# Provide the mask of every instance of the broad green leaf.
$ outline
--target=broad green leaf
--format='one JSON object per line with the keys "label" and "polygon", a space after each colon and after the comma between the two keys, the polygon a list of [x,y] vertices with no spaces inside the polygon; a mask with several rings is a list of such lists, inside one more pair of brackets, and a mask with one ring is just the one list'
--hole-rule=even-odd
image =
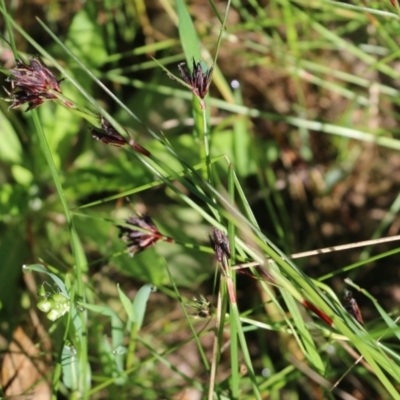
{"label": "broad green leaf", "polygon": [[128,275],[152,284],[158,286],[167,280],[165,270],[166,262],[164,257],[160,255],[157,249],[157,245],[154,247],[146,250],[132,257],[125,255],[114,260],[116,264],[122,271]]}
{"label": "broad green leaf", "polygon": [[192,61],[193,57],[196,61],[200,60],[201,56],[199,42],[195,28],[192,20],[184,0],[176,0],[177,11],[179,20],[179,33],[182,46],[186,57],[187,63],[191,70],[192,65]]}
{"label": "broad green leaf", "polygon": [[118,316],[114,315],[111,319],[111,324],[112,332],[111,330],[112,338],[112,343],[114,364],[113,369],[113,376],[117,377],[115,384],[122,385],[126,383],[128,377],[126,375],[120,376],[124,370],[124,366],[125,356],[126,352],[121,351],[122,348],[126,348],[123,346],[124,340],[124,325],[121,320]]}
{"label": "broad green leaf", "polygon": [[75,348],[70,346],[64,345],[62,352],[61,358],[61,362],[63,374],[63,382],[66,387],[71,390],[77,390],[78,388],[79,367],[77,354]]}
{"label": "broad green leaf", "polygon": [[78,305],[89,310],[94,312],[112,317],[116,316],[115,312],[113,310],[106,306],[102,306],[93,304],[83,303],[79,302]]}
{"label": "broad green leaf", "polygon": [[53,104],[45,104],[45,106],[39,109],[42,124],[43,128],[46,133],[47,140],[52,152],[53,158],[58,169],[61,166],[70,153],[71,149],[71,143],[73,143],[73,137],[77,135],[80,130],[81,118],[64,107]]}
{"label": "broad green leaf", "polygon": [[111,321],[111,325],[112,343],[113,348],[115,348],[122,344],[124,339],[124,325],[120,318],[115,314],[116,315],[112,315]]}
{"label": "broad green leaf", "polygon": [[19,165],[16,164],[11,167],[12,174],[14,178],[20,185],[25,186],[29,186],[29,185],[33,180],[34,179],[33,175],[31,171]]}
{"label": "broad green leaf", "polygon": [[73,20],[68,33],[67,45],[73,53],[87,65],[94,67],[102,65],[107,57],[107,54],[99,25],[90,17],[85,9],[83,9],[77,13]]}
{"label": "broad green leaf", "polygon": [[126,354],[128,350],[125,346],[118,346],[117,348],[113,350],[113,353],[118,356]]}
{"label": "broad green leaf", "polygon": [[142,325],[146,309],[147,303],[148,300],[151,292],[154,291],[154,287],[151,285],[146,285],[142,287],[141,287],[137,293],[135,297],[132,305],[134,310],[135,320],[135,321],[137,325],[137,330],[140,330]]}
{"label": "broad green leaf", "polygon": [[127,314],[130,321],[135,321],[135,313],[134,309],[130,300],[124,293],[120,288],[119,283],[117,286],[120,299],[125,310]]}

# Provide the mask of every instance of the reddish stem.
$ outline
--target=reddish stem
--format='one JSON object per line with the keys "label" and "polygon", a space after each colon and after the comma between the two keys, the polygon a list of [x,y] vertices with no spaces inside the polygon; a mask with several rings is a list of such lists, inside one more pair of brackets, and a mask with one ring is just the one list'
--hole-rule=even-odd
{"label": "reddish stem", "polygon": [[228,276],[226,277],[227,287],[228,291],[231,303],[231,304],[235,304],[236,303],[236,299],[235,292],[232,279]]}
{"label": "reddish stem", "polygon": [[136,151],[148,157],[152,156],[151,155],[151,153],[146,149],[135,141],[136,140],[131,139],[129,142],[129,145]]}
{"label": "reddish stem", "polygon": [[318,308],[313,304],[307,300],[303,299],[302,303],[304,307],[308,308],[310,310],[318,316],[326,323],[330,326],[334,325],[332,320],[328,315]]}

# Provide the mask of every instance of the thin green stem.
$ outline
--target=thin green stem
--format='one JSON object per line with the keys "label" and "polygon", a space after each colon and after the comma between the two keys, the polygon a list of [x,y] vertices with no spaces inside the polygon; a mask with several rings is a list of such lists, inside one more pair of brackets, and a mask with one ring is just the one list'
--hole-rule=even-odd
{"label": "thin green stem", "polygon": [[[80,301],[85,301],[85,294],[83,282],[83,275],[87,267],[85,258],[81,244],[72,219],[70,214],[69,209],[57,170],[54,162],[53,157],[40,121],[38,115],[37,110],[32,110],[33,119],[38,135],[43,153],[46,159],[48,165],[62,205],[71,237],[71,246],[74,257],[76,263],[74,271],[75,275],[76,294]],[[79,386],[80,390],[83,394],[83,398],[87,399],[89,381],[87,377],[88,368],[87,367],[88,362],[87,325],[86,320],[88,312],[84,311],[77,313],[75,307],[71,307],[71,314],[75,322],[76,334],[76,344],[78,353],[80,369],[81,373],[79,377]],[[74,301],[73,295],[75,291],[71,292],[71,305]]]}

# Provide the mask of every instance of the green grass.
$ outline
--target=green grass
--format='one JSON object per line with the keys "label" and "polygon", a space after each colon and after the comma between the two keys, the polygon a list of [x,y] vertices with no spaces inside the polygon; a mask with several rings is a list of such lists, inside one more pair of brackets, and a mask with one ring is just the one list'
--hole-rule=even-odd
{"label": "green grass", "polygon": [[[218,3],[163,1],[156,3],[116,1],[86,2],[77,10],[69,10],[56,3],[24,9],[39,20],[20,20],[20,9],[0,3],[4,23],[0,48],[4,79],[13,67],[12,55],[26,59],[39,55],[61,82],[62,93],[31,111],[7,110],[9,103],[0,101],[0,238],[0,326],[3,376],[11,373],[16,354],[11,340],[25,342],[25,360],[40,358],[45,366],[33,381],[15,385],[2,378],[1,397],[25,394],[44,385],[54,398],[87,399],[337,399],[399,399],[400,375],[396,298],[398,290],[398,250],[396,241],[297,258],[290,255],[398,234],[399,68],[400,23],[398,10],[388,1],[354,2],[283,0]],[[131,258],[116,228],[130,215],[149,212],[160,233],[174,239],[174,244],[163,240]],[[204,100],[205,108],[179,76],[178,63],[185,62],[191,67],[193,58],[213,68],[211,88]],[[107,118],[120,136],[135,140],[152,154],[148,157],[130,147],[112,147],[93,139],[88,127],[100,128],[99,114]],[[232,256],[219,264],[207,237],[213,226],[227,234]],[[358,324],[341,304],[344,292],[349,286],[363,311],[365,326]],[[31,375],[35,365],[27,363],[15,376]],[[239,263],[250,264],[245,273],[237,273]],[[22,340],[20,326],[28,336]],[[9,81],[1,84],[11,91]],[[264,265],[266,276],[257,265]]]}

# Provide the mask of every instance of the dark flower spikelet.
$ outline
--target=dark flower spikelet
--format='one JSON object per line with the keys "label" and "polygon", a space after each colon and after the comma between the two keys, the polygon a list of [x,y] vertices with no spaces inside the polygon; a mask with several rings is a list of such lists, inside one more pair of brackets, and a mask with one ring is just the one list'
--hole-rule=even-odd
{"label": "dark flower spikelet", "polygon": [[344,307],[352,317],[356,320],[362,325],[364,324],[361,312],[356,301],[353,296],[351,291],[347,291],[345,292],[344,301]]}
{"label": "dark flower spikelet", "polygon": [[[100,116],[100,124],[103,131],[93,128],[89,128],[93,138],[103,143],[118,147],[121,147],[127,144],[127,142],[123,136],[111,125],[109,121],[102,116]],[[129,144],[134,150],[146,156],[150,156],[151,155],[149,151],[137,143],[134,139],[130,139]]]}
{"label": "dark flower spikelet", "polygon": [[[63,80],[57,80],[53,74],[40,59],[31,58],[29,65],[21,60],[16,60],[16,67],[10,70],[11,73],[6,80],[11,83],[11,92],[5,90],[10,97],[5,100],[12,102],[10,109],[15,109],[28,102],[29,106],[26,111],[32,110],[40,105],[46,100],[53,100],[59,98],[52,92],[57,92],[61,93],[60,82]],[[72,107],[71,103],[65,101],[65,105]]]}
{"label": "dark flower spikelet", "polygon": [[208,92],[211,81],[213,67],[211,66],[208,70],[204,72],[202,66],[200,62],[196,63],[193,58],[193,69],[191,75],[185,62],[178,64],[178,68],[183,79],[192,89],[193,94],[200,99],[202,109],[206,108],[205,107],[204,98]]}
{"label": "dark flower spikelet", "polygon": [[123,136],[119,134],[103,116],[100,116],[100,124],[103,131],[93,128],[89,128],[93,138],[103,143],[108,144],[119,147],[123,146],[127,143]]}
{"label": "dark flower spikelet", "polygon": [[230,247],[228,238],[227,238],[226,234],[214,227],[212,229],[212,233],[210,236],[210,241],[216,255],[218,262],[222,264],[225,268],[227,265],[227,261],[230,259],[231,255]]}
{"label": "dark flower spikelet", "polygon": [[168,242],[173,242],[173,239],[161,234],[149,215],[147,214],[141,216],[132,216],[125,220],[126,224],[131,226],[123,226],[119,225],[117,226],[120,230],[119,236],[126,244],[130,255],[132,256],[153,246],[160,240]]}

